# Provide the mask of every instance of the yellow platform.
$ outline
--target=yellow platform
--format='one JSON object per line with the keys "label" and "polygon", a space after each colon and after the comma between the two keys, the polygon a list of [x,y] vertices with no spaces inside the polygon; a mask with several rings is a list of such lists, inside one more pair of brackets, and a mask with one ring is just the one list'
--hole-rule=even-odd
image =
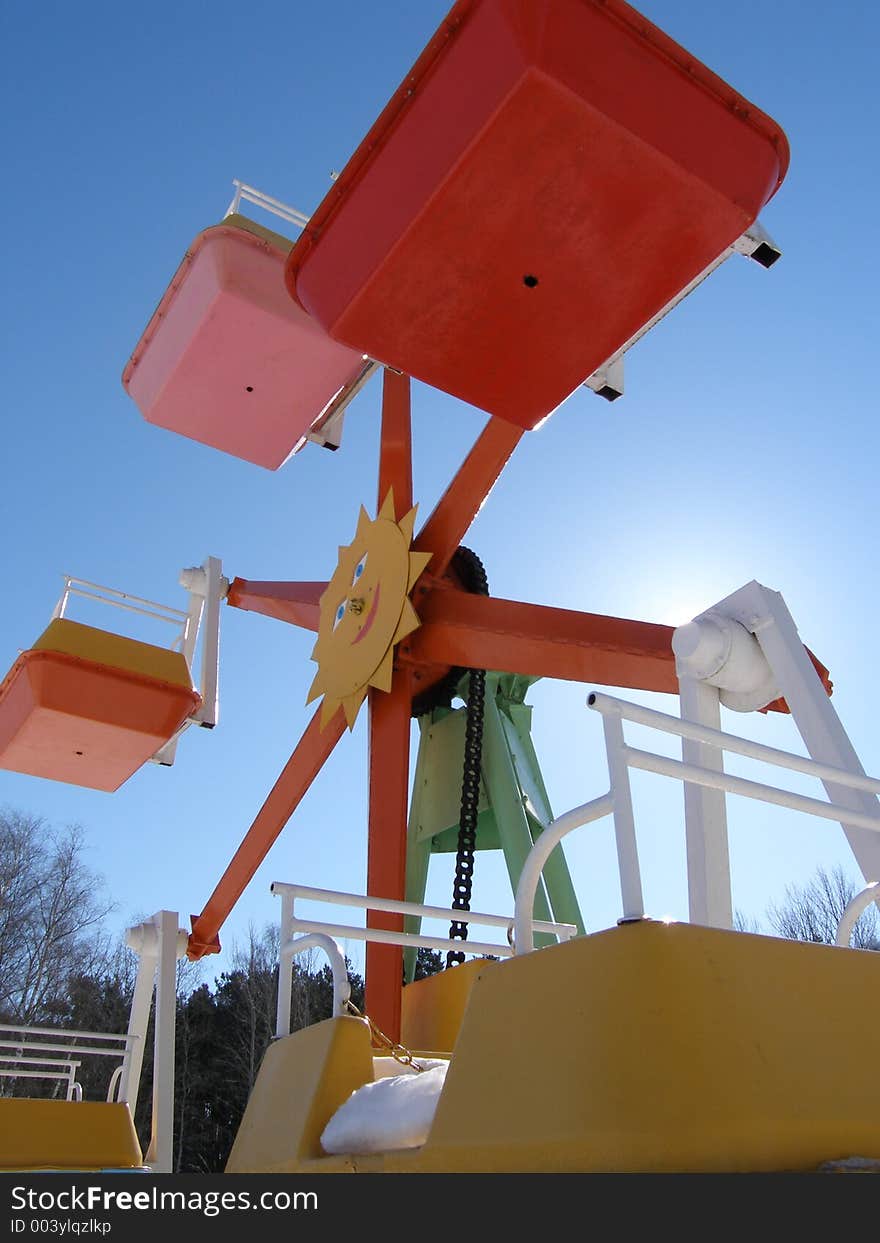
{"label": "yellow platform", "polygon": [[0,1102],[0,1171],[136,1169],[143,1167],[143,1159],[128,1106],[122,1103],[2,1098]]}
{"label": "yellow platform", "polygon": [[[808,1171],[850,1158],[880,1160],[880,1084],[865,1039],[880,1024],[880,954],[676,924],[640,921],[504,962],[478,963],[428,1141],[420,1148],[368,1156],[322,1156],[319,1140],[324,1124],[352,1090],[373,1076],[368,1031],[359,1020],[340,1017],[275,1042],[266,1055],[228,1163],[229,1172],[723,1172]],[[451,987],[439,976],[420,982],[422,994]]]}
{"label": "yellow platform", "polygon": [[191,675],[185,658],[181,653],[66,619],[53,620],[33,646],[33,651],[46,651],[66,654],[94,664],[122,670],[166,683],[179,685],[190,689],[192,685]]}

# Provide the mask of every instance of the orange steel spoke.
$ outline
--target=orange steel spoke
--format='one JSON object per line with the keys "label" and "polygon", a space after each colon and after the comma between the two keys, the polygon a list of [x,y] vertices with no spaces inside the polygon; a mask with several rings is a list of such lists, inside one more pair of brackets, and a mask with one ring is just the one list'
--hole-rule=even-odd
{"label": "orange steel spoke", "polygon": [[479,596],[447,588],[431,591],[420,606],[422,625],[397,650],[401,662],[485,668],[508,672],[677,694],[678,686],[671,643],[673,627]]}
{"label": "orange steel spoke", "polygon": [[396,514],[398,522],[412,507],[411,401],[409,377],[385,368],[383,379],[383,392],[377,513],[387,495],[389,488],[393,488]]}
{"label": "orange steel spoke", "polygon": [[[507,672],[673,694],[680,693],[671,643],[674,627],[481,596],[434,586],[420,600],[421,627],[398,646],[398,662],[412,666],[416,672],[440,665],[493,669]],[[830,696],[833,686],[827,668],[805,648]],[[761,711],[789,712],[784,699],[775,699]]]}
{"label": "orange steel spoke", "polygon": [[414,541],[414,550],[434,553],[429,567],[431,574],[438,577],[442,575],[476,515],[524,433],[522,428],[493,417],[489,421]]}
{"label": "orange steel spoke", "polygon": [[227,603],[233,607],[255,612],[294,624],[306,629],[317,631],[319,624],[319,600],[327,586],[327,582],[295,582],[251,581],[235,578],[230,586],[227,596]]}
{"label": "orange steel spoke", "polygon": [[[402,900],[405,896],[405,874],[411,716],[411,682],[409,669],[397,669],[389,693],[370,690],[369,779],[369,828],[367,878],[367,893],[372,896]],[[395,1041],[400,1039],[402,972],[402,951],[399,947],[367,942],[366,955],[366,1010],[382,1031]],[[401,930],[403,926],[402,916],[378,912],[368,912],[367,927]]]}
{"label": "orange steel spoke", "polygon": [[219,950],[219,930],[345,730],[345,719],[341,708],[322,731],[319,724],[320,707],[311,720],[295,749],[200,915],[194,919],[187,950],[188,958],[195,959]]}

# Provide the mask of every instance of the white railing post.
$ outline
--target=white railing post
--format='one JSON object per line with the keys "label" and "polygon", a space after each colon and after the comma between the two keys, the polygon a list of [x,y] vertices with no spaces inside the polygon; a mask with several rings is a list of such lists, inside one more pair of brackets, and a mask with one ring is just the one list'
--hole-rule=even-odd
{"label": "white railing post", "polygon": [[629,775],[625,755],[626,749],[621,718],[616,713],[602,714],[610,780],[622,902],[624,919],[641,919],[644,915],[644,908]]}
{"label": "white railing post", "polygon": [[[294,956],[313,948],[321,949],[327,954],[331,970],[333,989],[332,1017],[339,1017],[345,1014],[351,993],[350,983],[344,955],[338,943],[328,935],[319,933],[311,933],[295,937],[281,944],[279,967],[285,961],[288,965],[288,980],[292,979],[292,961]],[[279,1004],[278,1025],[276,1033],[278,1037],[289,1035],[290,993],[288,989],[287,1006],[283,1017],[280,1010],[281,1000],[279,988]]]}
{"label": "white railing post", "polygon": [[70,586],[71,580],[70,576],[64,575],[64,581],[65,585],[62,594],[57,603],[51,615],[51,620],[63,619],[65,615],[66,610],[69,599]]}
{"label": "white railing post", "polygon": [[524,863],[516,889],[513,940],[514,954],[519,955],[534,950],[534,932],[538,924],[533,918],[533,909],[538,883],[544,866],[552,851],[569,832],[610,814],[614,807],[613,795],[608,794],[572,810],[556,818],[542,831]]}
{"label": "white railing post", "polygon": [[290,1034],[290,1015],[292,988],[293,954],[285,954],[285,947],[290,936],[290,924],[293,916],[294,894],[283,891],[280,924],[279,976],[276,1015],[276,1034],[279,1038]]}
{"label": "white railing post", "polygon": [[163,911],[152,917],[158,932],[158,956],[156,986],[156,1008],[154,1030],[154,1056],[151,1137],[146,1160],[156,1173],[171,1173],[173,1164],[174,1112],[175,1024],[176,1020],[176,966],[179,950],[178,915],[173,912]]}
{"label": "white railing post", "polygon": [[844,911],[838,926],[835,943],[840,946],[848,947],[855,925],[859,918],[871,903],[876,902],[880,907],[880,881],[871,883],[858,894],[851,899]]}
{"label": "white railing post", "polygon": [[138,965],[128,1027],[128,1037],[118,1086],[117,1099],[128,1103],[133,1116],[137,1106],[143,1061],[158,958],[158,933],[153,923],[145,923],[129,929],[126,935],[126,943],[138,956]]}
{"label": "white railing post", "polygon": [[219,681],[220,615],[221,603],[228,589],[228,583],[222,573],[221,559],[211,556],[204,562],[205,582],[205,602],[203,618],[204,631],[200,675],[200,692],[204,701],[198,716],[199,724],[213,729],[219,719],[218,685]]}
{"label": "white railing post", "polygon": [[[733,910],[731,889],[726,801],[724,792],[684,782],[684,793],[686,849],[690,922],[727,929],[733,927]],[[688,676],[679,676],[681,719],[721,730],[719,693],[716,687]],[[723,751],[694,739],[682,738],[682,758],[685,763],[723,772]]]}

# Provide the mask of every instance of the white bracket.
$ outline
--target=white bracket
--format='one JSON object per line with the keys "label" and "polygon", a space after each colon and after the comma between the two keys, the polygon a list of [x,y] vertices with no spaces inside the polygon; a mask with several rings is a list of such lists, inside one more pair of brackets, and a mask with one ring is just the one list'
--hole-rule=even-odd
{"label": "white bracket", "polygon": [[363,367],[353,382],[339,390],[331,399],[311,426],[308,432],[297,441],[283,465],[310,443],[335,451],[341,445],[344,415],[350,402],[358,395],[372,376],[383,365],[364,356]]}
{"label": "white bracket", "polygon": [[168,767],[174,763],[178,738],[193,723],[205,728],[213,728],[219,720],[219,672],[220,606],[229,589],[229,581],[222,573],[221,560],[215,557],[208,557],[202,566],[184,569],[180,575],[180,583],[191,595],[181,650],[192,670],[198,638],[202,636],[201,662],[198,688],[202,699],[201,709],[187,720],[175,736],[154,754],[153,761]]}
{"label": "white bracket", "polygon": [[607,400],[614,401],[623,394],[623,359],[627,351],[728,259],[738,253],[759,263],[761,267],[770,268],[781,256],[781,250],[759,222],[755,221],[733,244],[727,247],[704,269],[636,332],[585,381],[584,385]]}
{"label": "white bracket", "polygon": [[[717,727],[718,703],[738,711],[758,710],[782,695],[812,759],[853,774],[866,775],[781,595],[753,580],[674,633],[672,644],[682,693],[682,718]],[[722,797],[713,791],[701,792],[685,785],[690,910],[692,921],[730,927],[730,888],[726,821]],[[843,831],[867,882],[880,878],[880,835],[841,820]],[[877,795],[822,779],[829,800],[860,814],[876,817],[880,812]],[[684,761],[706,764],[711,755],[702,756],[684,754]]]}

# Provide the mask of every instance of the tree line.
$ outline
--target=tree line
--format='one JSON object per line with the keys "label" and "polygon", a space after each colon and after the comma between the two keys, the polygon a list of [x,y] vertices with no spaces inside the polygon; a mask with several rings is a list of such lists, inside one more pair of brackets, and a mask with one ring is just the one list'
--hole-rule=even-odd
{"label": "tree line", "polygon": [[[112,909],[100,879],[84,862],[84,834],[77,826],[55,831],[37,816],[0,808],[0,1023],[119,1033],[127,1030],[137,970],[137,956],[106,933],[105,921]],[[247,945],[234,948],[231,968],[211,983],[200,982],[200,964],[178,962],[176,1021],[174,1171],[199,1173],[222,1172],[263,1057],[275,1033],[279,946],[279,926],[270,924],[261,932],[250,929]],[[316,966],[315,955],[305,954],[293,961],[291,1032],[331,1016],[334,984],[329,966]],[[153,1020],[152,1013],[134,1122],[144,1153],[150,1136]],[[83,1057],[77,1076],[86,1100],[106,1099],[113,1059]],[[0,1095],[58,1096],[65,1090],[60,1081],[0,1078]],[[420,950],[417,977],[441,968],[440,954]],[[363,1010],[363,978],[348,965],[352,1003]]]}
{"label": "tree line", "polygon": [[[100,880],[83,859],[84,835],[76,826],[57,831],[36,816],[0,808],[0,1022],[119,1033],[127,1030],[137,965],[136,955],[106,934],[106,919],[112,909]],[[235,948],[229,969],[210,984],[200,981],[199,964],[179,962],[176,1031],[174,1171],[206,1173],[222,1172],[262,1059],[275,1032],[279,942],[278,926],[268,925],[261,933],[251,929],[246,945]],[[819,869],[808,885],[788,887],[783,900],[767,909],[767,920],[773,935],[832,944],[843,911],[858,888],[841,869]],[[295,1032],[332,1014],[332,976],[328,966],[319,967],[306,955],[294,960],[290,1029]],[[144,1152],[150,1138],[152,1018],[134,1123]],[[107,1096],[110,1058],[84,1058],[78,1074],[85,1099],[100,1100]],[[59,1095],[59,1081],[0,1078],[0,1095]],[[873,906],[857,922],[850,944],[857,948],[880,950],[880,921]],[[442,970],[443,958],[432,950],[419,950],[416,978]],[[363,979],[350,969],[353,1002],[363,1010]],[[740,918],[737,926],[746,931],[762,931]]]}

